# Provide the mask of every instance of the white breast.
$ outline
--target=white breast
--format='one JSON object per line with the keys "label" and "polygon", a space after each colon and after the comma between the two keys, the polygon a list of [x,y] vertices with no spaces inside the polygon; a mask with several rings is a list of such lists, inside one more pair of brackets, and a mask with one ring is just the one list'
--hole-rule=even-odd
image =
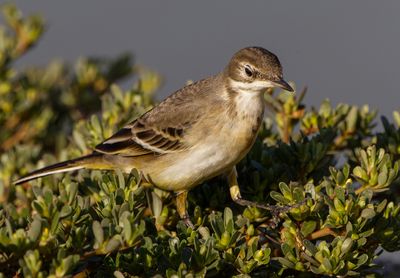
{"label": "white breast", "polygon": [[258,92],[248,91],[243,91],[237,95],[235,101],[236,99],[236,107],[238,115],[246,116],[250,119],[247,120],[251,121],[257,119],[257,117],[262,116],[264,109],[263,96],[262,94]]}

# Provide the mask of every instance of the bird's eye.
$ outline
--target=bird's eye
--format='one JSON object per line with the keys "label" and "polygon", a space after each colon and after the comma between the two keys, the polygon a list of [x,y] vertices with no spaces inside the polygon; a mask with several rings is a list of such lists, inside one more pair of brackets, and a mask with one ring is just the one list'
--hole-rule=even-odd
{"label": "bird's eye", "polygon": [[253,72],[251,68],[247,65],[245,67],[245,72],[248,77],[252,77],[253,76]]}

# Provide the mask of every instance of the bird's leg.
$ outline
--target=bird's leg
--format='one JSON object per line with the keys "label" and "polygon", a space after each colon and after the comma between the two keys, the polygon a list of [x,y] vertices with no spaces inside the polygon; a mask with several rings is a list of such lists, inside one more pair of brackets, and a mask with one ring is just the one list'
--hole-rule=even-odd
{"label": "bird's leg", "polygon": [[240,205],[245,206],[253,206],[263,208],[270,210],[274,210],[275,206],[265,205],[255,202],[243,199],[241,195],[240,190],[237,179],[237,174],[236,167],[233,167],[228,175],[228,182],[230,189],[230,194],[233,201]]}
{"label": "bird's leg", "polygon": [[183,192],[179,192],[176,197],[176,205],[178,213],[181,219],[183,220],[187,227],[194,229],[194,226],[190,219],[189,214],[188,214],[186,205],[187,203],[187,199],[188,191],[181,191]]}
{"label": "bird's leg", "polygon": [[261,204],[257,202],[246,200],[241,197],[241,195],[237,179],[237,174],[236,167],[234,166],[228,175],[228,181],[230,189],[230,194],[233,201],[240,205],[245,206],[252,206],[271,211],[271,213],[275,219],[280,213],[288,211],[295,206],[287,206],[281,207],[273,205]]}

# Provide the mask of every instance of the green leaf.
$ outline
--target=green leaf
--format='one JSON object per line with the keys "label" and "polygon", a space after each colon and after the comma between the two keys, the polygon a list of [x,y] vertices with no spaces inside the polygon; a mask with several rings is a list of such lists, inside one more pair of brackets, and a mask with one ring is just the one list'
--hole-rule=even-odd
{"label": "green leaf", "polygon": [[345,207],[344,206],[339,199],[340,198],[335,198],[334,200],[334,204],[335,210],[339,212],[343,212],[345,211]]}
{"label": "green leaf", "polygon": [[362,168],[362,167],[358,166],[354,168],[353,171],[354,176],[360,179],[364,182],[368,182],[369,178],[366,171]]}
{"label": "green leaf", "polygon": [[367,239],[364,237],[363,237],[357,240],[357,247],[359,248],[363,246],[367,243]]}
{"label": "green leaf", "polygon": [[106,253],[110,253],[115,251],[121,246],[121,242],[118,235],[116,235],[108,241],[106,245],[105,250]]}
{"label": "green leaf", "polygon": [[346,265],[344,260],[341,260],[338,264],[336,268],[335,268],[333,272],[337,274],[338,273],[343,269],[344,269]]}
{"label": "green leaf", "polygon": [[122,221],[123,221],[123,231],[125,239],[125,240],[129,242],[132,236],[132,227],[128,219],[128,217],[124,217]]}
{"label": "green leaf", "polygon": [[369,258],[367,254],[362,254],[362,255],[358,257],[357,265],[357,269],[358,268],[363,265],[367,262]]}
{"label": "green leaf", "polygon": [[306,239],[302,241],[304,242],[303,243],[305,247],[311,254],[313,257],[318,251],[318,250],[314,244],[310,241]]}
{"label": "green leaf", "polygon": [[350,110],[346,119],[347,127],[347,132],[351,133],[352,132],[355,130],[358,117],[358,109],[356,106],[352,106]]}
{"label": "green leaf", "polygon": [[289,200],[292,201],[292,195],[291,191],[289,187],[286,183],[282,182],[280,182],[279,185],[279,187],[284,197]]}
{"label": "green leaf", "polygon": [[348,234],[352,233],[353,229],[353,226],[350,221],[348,223],[347,221],[346,228],[346,234]]}
{"label": "green leaf", "polygon": [[51,234],[55,234],[57,230],[58,226],[59,228],[60,214],[59,212],[55,212],[55,214],[53,216],[51,223],[50,232]]}
{"label": "green leaf", "polygon": [[306,237],[310,234],[315,230],[317,226],[317,222],[313,220],[309,220],[311,221],[307,221],[303,222],[303,223],[301,227],[301,232],[304,237]]}
{"label": "green leaf", "polygon": [[376,215],[374,209],[370,208],[366,208],[364,209],[363,209],[361,213],[361,217],[366,218],[364,219],[369,219],[374,217]]}
{"label": "green leaf", "polygon": [[310,270],[315,274],[322,274],[323,272],[321,269],[313,266],[310,266]]}
{"label": "green leaf", "polygon": [[76,198],[78,191],[78,184],[76,183],[69,183],[67,186],[67,190],[69,194],[68,199],[68,204],[71,205],[76,199]]}
{"label": "green leaf", "polygon": [[64,206],[63,206],[60,213],[60,218],[62,218],[60,219],[65,218],[69,216],[73,213],[72,207],[67,205],[66,205]]}
{"label": "green leaf", "polygon": [[87,148],[85,141],[81,133],[80,133],[76,130],[74,130],[73,133],[73,137],[74,141],[77,145],[80,150],[80,151],[84,152]]}
{"label": "green leaf", "polygon": [[118,184],[121,189],[124,189],[126,185],[125,183],[125,179],[121,171],[122,170],[117,170],[116,172],[118,179]]}
{"label": "green leaf", "polygon": [[229,207],[225,207],[224,212],[224,225],[226,230],[230,233],[232,233],[234,230],[234,226],[233,215],[232,211]]}
{"label": "green leaf", "polygon": [[304,199],[303,193],[303,189],[299,187],[295,187],[297,188],[294,188],[293,193],[294,201],[297,203],[299,203],[303,201]]}
{"label": "green leaf", "polygon": [[93,221],[92,228],[96,241],[100,244],[102,244],[104,240],[104,232],[102,228],[100,223],[97,221]]}
{"label": "green leaf", "polygon": [[350,251],[351,248],[353,244],[353,242],[351,238],[346,238],[343,243],[341,247],[341,251],[342,255],[343,255]]}
{"label": "green leaf", "polygon": [[153,191],[151,192],[152,208],[153,214],[156,218],[160,216],[161,215],[162,207],[163,206],[161,198]]}
{"label": "green leaf", "polygon": [[39,237],[41,233],[42,229],[42,223],[40,217],[35,217],[27,234],[29,238],[32,242],[35,242]]}
{"label": "green leaf", "polygon": [[283,266],[287,268],[291,268],[293,269],[295,268],[295,264],[287,259],[282,257],[278,257],[277,259],[282,265]]}
{"label": "green leaf", "polygon": [[276,201],[281,204],[286,205],[290,203],[291,202],[287,199],[281,194],[277,192],[273,191],[271,191],[270,194],[271,198],[272,198]]}
{"label": "green leaf", "polygon": [[292,250],[293,248],[289,245],[287,243],[283,243],[281,246],[281,249],[284,255],[284,256],[288,256],[289,254],[293,254]]}
{"label": "green leaf", "polygon": [[386,166],[384,165],[381,170],[381,171],[378,175],[378,185],[382,186],[385,185],[388,179],[388,171]]}
{"label": "green leaf", "polygon": [[387,204],[387,199],[384,199],[384,200],[380,202],[378,206],[376,207],[376,211],[377,213],[381,213],[385,208]]}
{"label": "green leaf", "polygon": [[333,269],[332,270],[332,265],[329,259],[328,258],[324,258],[322,262],[322,264],[328,273],[331,273]]}

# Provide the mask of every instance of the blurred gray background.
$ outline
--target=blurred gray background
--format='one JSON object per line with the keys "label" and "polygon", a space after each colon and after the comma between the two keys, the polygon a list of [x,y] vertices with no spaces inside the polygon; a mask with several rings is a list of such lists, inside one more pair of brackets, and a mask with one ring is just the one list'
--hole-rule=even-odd
{"label": "blurred gray background", "polygon": [[[188,79],[196,80],[211,75],[223,69],[232,54],[243,47],[253,45],[262,46],[277,54],[283,64],[285,79],[296,82],[298,88],[309,87],[306,103],[316,105],[327,97],[335,104],[342,102],[361,105],[367,103],[372,107],[378,108],[380,113],[391,117],[392,110],[400,108],[399,94],[400,66],[400,1],[375,1],[371,0],[347,1],[245,1],[241,0],[209,1],[168,1],[162,0],[138,1],[72,0],[63,2],[48,0],[24,1],[13,1],[26,13],[39,12],[47,19],[48,29],[38,47],[22,59],[20,66],[36,64],[43,65],[56,57],[73,63],[79,56],[96,55],[112,56],[127,51],[134,54],[137,62],[159,72],[165,78],[165,84],[159,93],[161,99],[183,86]],[[381,259],[400,262],[398,258],[387,254]]]}
{"label": "blurred gray background", "polygon": [[73,63],[79,56],[96,55],[112,56],[125,51],[133,53],[137,62],[159,72],[166,81],[159,93],[161,99],[184,85],[188,79],[196,80],[213,74],[223,69],[232,54],[242,47],[253,45],[262,46],[277,54],[283,64],[285,78],[295,82],[298,88],[309,87],[306,103],[316,105],[327,97],[335,104],[342,102],[361,105],[367,103],[372,107],[378,108],[380,113],[391,116],[392,110],[400,108],[398,99],[400,72],[400,1],[374,1],[370,0],[354,1],[251,1],[228,0],[222,1],[169,1],[161,0],[139,1],[121,1],[91,0],[81,1],[22,0],[13,2],[26,13],[39,12],[47,19],[48,29],[39,45],[22,60],[21,65],[44,64],[57,57]]}

